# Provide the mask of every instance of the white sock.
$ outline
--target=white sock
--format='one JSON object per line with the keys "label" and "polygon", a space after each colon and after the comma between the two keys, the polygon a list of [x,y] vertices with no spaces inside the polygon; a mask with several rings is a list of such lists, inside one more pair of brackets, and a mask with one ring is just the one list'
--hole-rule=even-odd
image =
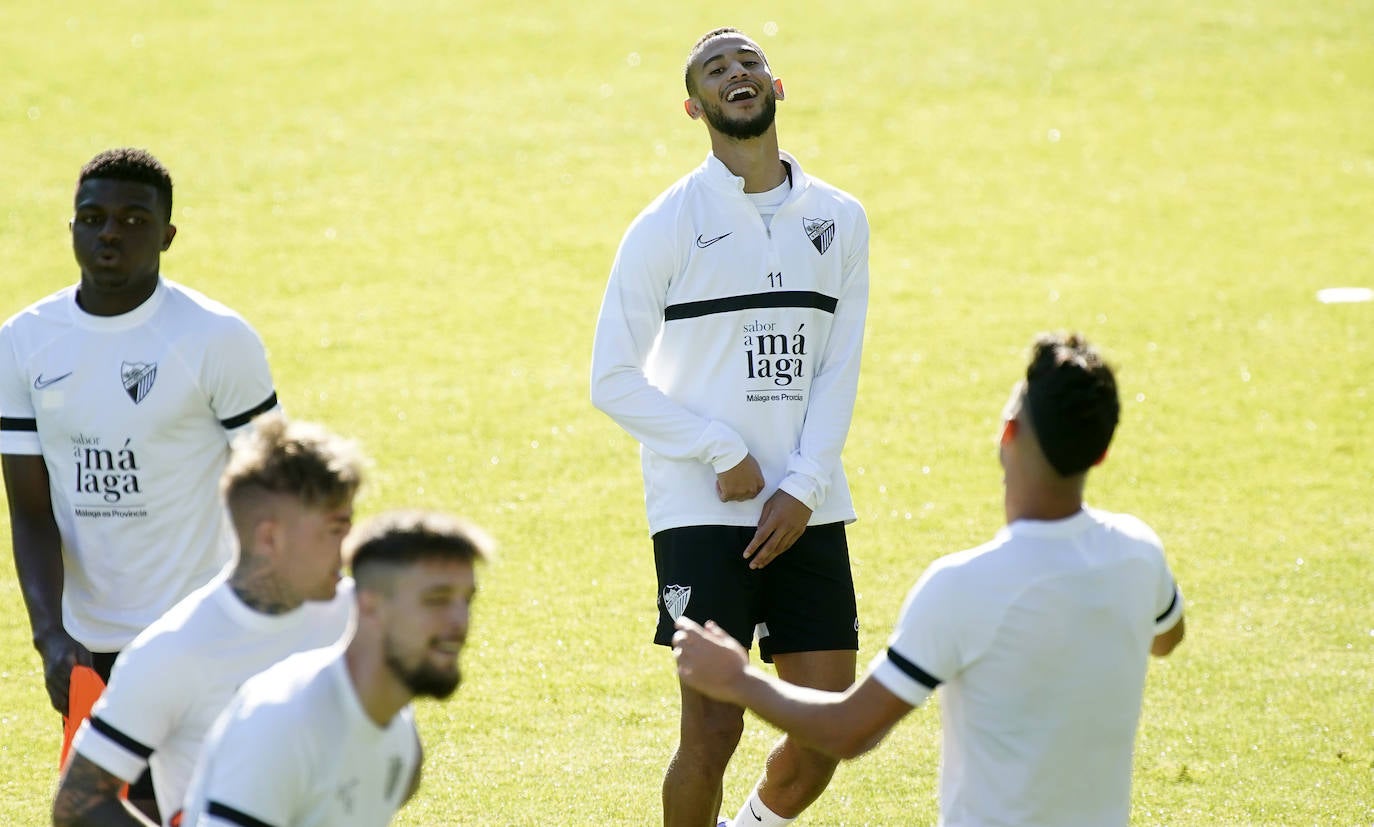
{"label": "white sock", "polygon": [[737,815],[732,823],[732,827],[785,827],[793,822],[794,818],[785,818],[775,813],[762,802],[756,787]]}

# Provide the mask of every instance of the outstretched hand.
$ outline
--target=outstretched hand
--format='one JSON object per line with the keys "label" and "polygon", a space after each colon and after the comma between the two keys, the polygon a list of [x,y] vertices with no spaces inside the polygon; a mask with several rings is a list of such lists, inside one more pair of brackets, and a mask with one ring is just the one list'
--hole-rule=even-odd
{"label": "outstretched hand", "polygon": [[748,665],[748,652],[713,621],[708,621],[704,627],[686,617],[676,620],[676,631],[673,637],[673,654],[676,660],[678,675],[684,684],[717,700],[733,703],[732,691],[743,677]]}
{"label": "outstretched hand", "polygon": [[750,560],[749,568],[760,569],[791,547],[805,530],[812,514],[811,509],[788,493],[778,489],[767,501],[763,507],[756,533],[744,551],[744,558]]}

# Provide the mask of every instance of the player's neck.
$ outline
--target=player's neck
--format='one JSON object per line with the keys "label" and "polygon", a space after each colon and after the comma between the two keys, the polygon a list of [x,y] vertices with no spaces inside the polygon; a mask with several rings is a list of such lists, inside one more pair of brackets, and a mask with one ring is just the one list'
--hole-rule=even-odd
{"label": "player's neck", "polygon": [[301,606],[303,602],[295,592],[280,582],[266,565],[256,564],[245,556],[241,558],[229,580],[229,586],[240,601],[253,610],[268,615],[284,614]]}
{"label": "player's neck", "polygon": [[384,661],[379,642],[375,645],[366,642],[360,630],[348,646],[344,654],[346,668],[360,703],[368,717],[378,727],[386,728],[394,717],[414,697],[409,688],[405,687]]}
{"label": "player's neck", "polygon": [[715,131],[711,131],[712,153],[735,175],[745,180],[744,191],[750,193],[767,192],[779,186],[787,177],[787,171],[781,160],[775,128],[770,127],[767,132],[756,138],[742,140],[731,138]]}
{"label": "player's neck", "polygon": [[1067,480],[1058,480],[1047,483],[1027,485],[1007,485],[1003,504],[1008,525],[1018,520],[1055,521],[1069,518],[1081,511],[1083,506],[1083,476]]}

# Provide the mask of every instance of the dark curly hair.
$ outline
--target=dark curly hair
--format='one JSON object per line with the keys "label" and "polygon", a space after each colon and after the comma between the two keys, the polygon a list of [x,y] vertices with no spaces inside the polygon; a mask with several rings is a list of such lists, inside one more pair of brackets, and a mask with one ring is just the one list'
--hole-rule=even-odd
{"label": "dark curly hair", "polygon": [[94,157],[81,168],[77,186],[90,179],[111,179],[148,184],[158,192],[164,219],[170,222],[173,202],[173,185],[169,172],[157,158],[145,150],[125,147],[105,150]]}
{"label": "dark curly hair", "polygon": [[1026,375],[1025,403],[1030,422],[1044,455],[1059,474],[1067,478],[1084,473],[1102,458],[1108,448],[1119,420],[1120,407],[1116,384],[1111,368],[1104,362],[1096,349],[1077,333],[1037,335]]}

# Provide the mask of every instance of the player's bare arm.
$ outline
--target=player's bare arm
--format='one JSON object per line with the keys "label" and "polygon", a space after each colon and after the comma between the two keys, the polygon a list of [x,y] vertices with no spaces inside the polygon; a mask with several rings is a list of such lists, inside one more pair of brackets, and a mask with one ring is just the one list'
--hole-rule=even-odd
{"label": "player's bare arm", "polygon": [[679,676],[686,685],[718,700],[745,707],[808,747],[841,758],[853,758],[875,747],[893,726],[913,708],[870,676],[843,692],[827,692],[788,684],[749,665],[747,652],[712,621],[703,627],[684,617],[678,620],[673,643]]}
{"label": "player's bare arm", "polygon": [[62,624],[61,605],[64,572],[59,531],[53,514],[47,469],[40,455],[6,455],[0,457],[12,526],[12,542],[16,571],[29,617],[34,643],[43,660],[46,687],[53,708],[64,716],[67,712],[71,668],[76,664],[91,665],[90,653],[67,633]]}
{"label": "player's bare arm", "polygon": [[757,496],[763,489],[765,482],[760,467],[752,455],[746,455],[744,459],[731,469],[717,474],[717,494],[722,502],[747,501]]}
{"label": "player's bare arm", "polygon": [[1181,614],[1176,624],[1170,629],[1156,636],[1152,641],[1151,654],[1158,657],[1163,657],[1170,654],[1184,638],[1185,630],[1185,620]]}
{"label": "player's bare arm", "polygon": [[744,558],[750,560],[750,569],[760,569],[791,547],[801,536],[806,528],[812,513],[811,509],[786,492],[779,490],[771,496],[762,509],[757,530],[743,554]]}
{"label": "player's bare arm", "polygon": [[78,753],[73,753],[72,759],[61,780],[53,806],[53,827],[156,827],[155,823],[145,819],[131,811],[120,798],[120,791],[126,781],[111,774]]}

